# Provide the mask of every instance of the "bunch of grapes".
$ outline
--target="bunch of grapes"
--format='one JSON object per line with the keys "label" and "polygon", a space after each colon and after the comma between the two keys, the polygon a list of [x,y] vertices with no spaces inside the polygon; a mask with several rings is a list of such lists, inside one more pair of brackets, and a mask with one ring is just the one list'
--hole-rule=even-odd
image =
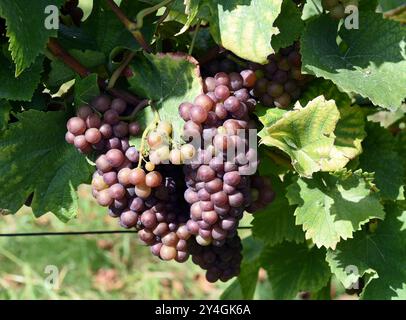
{"label": "bunch of grapes", "polygon": [[254,213],[264,208],[274,200],[276,195],[272,188],[270,179],[266,177],[262,177],[258,175],[251,176],[251,201],[250,205],[245,210],[250,213]]}
{"label": "bunch of grapes", "polygon": [[184,128],[186,138],[193,137],[193,145],[197,141],[196,153],[194,159],[184,166],[186,186],[185,199],[190,205],[190,219],[187,223],[188,230],[196,237],[197,244],[204,246],[212,245],[220,247],[224,245],[228,238],[234,237],[237,232],[238,222],[242,218],[244,209],[250,205],[250,180],[249,175],[256,171],[257,161],[256,149],[249,145],[248,136],[250,125],[249,112],[255,108],[255,101],[249,96],[249,90],[255,85],[256,79],[255,73],[250,70],[244,70],[240,73],[218,73],[213,77],[207,77],[204,82],[204,93],[196,97],[193,103],[186,102],[181,104],[179,108],[180,115],[186,122]]}
{"label": "bunch of grapes", "polygon": [[346,16],[345,11],[345,7],[346,3],[344,1],[340,0],[322,0],[322,6],[324,10],[328,11],[330,16],[334,19],[340,20]]}
{"label": "bunch of grapes", "polygon": [[299,50],[299,42],[289,47],[281,49],[278,53],[270,55],[268,58],[269,63],[263,66],[259,65],[252,65],[252,68],[259,74],[264,76],[258,80],[253,91],[253,95],[261,101],[266,107],[275,107],[285,109],[289,107],[294,101],[298,100],[301,94],[302,87],[308,82],[309,78],[301,73],[301,56]]}
{"label": "bunch of grapes", "polygon": [[[96,169],[92,181],[93,195],[100,205],[108,208],[109,215],[117,219],[123,228],[136,228],[140,239],[151,248],[152,254],[164,260],[186,261],[191,253],[195,262],[207,271],[206,277],[210,281],[226,281],[239,273],[241,258],[241,242],[236,230],[245,209],[252,213],[273,200],[274,195],[269,183],[262,178],[253,175],[257,168],[256,135],[254,131],[254,145],[250,145],[248,129],[256,127],[249,116],[256,103],[249,92],[255,86],[256,76],[252,70],[244,70],[239,73],[218,73],[213,77],[206,78],[204,82],[204,93],[195,98],[193,103],[183,102],[179,108],[180,115],[185,120],[184,135],[187,143],[179,147],[172,144],[172,125],[165,121],[158,121],[147,127],[145,142],[140,152],[129,143],[129,136],[140,134],[140,126],[137,122],[128,123],[124,121],[132,111],[121,98],[112,100],[106,95],[99,96],[89,105],[81,106],[74,117],[67,122],[66,141],[74,145],[83,154],[96,154]],[[195,146],[192,137],[196,137],[201,144]]]}
{"label": "bunch of grapes", "polygon": [[237,235],[226,240],[223,246],[217,247],[212,245],[208,246],[201,246],[192,238],[188,243],[189,247],[189,251],[192,257],[192,261],[206,271],[206,279],[210,282],[215,282],[219,280],[225,282],[236,276],[238,276],[240,272],[240,266],[242,259],[242,247],[241,240]]}
{"label": "bunch of grapes", "polygon": [[[129,146],[128,137],[130,135],[135,136],[139,134],[140,130],[140,126],[136,122],[128,123],[120,120],[120,117],[128,111],[127,105],[125,101],[121,99],[117,99],[111,100],[107,95],[102,95],[94,99],[91,105],[85,105],[80,107],[77,112],[77,116],[70,119],[67,124],[68,133],[67,131],[65,138],[68,143],[73,144],[81,153],[88,154],[94,151],[101,153],[111,150],[117,150],[121,152],[127,152],[129,158],[124,161],[123,166],[127,165],[132,161],[137,161],[139,155]],[[99,157],[98,161],[102,161]],[[110,151],[113,153],[117,151]]]}
{"label": "bunch of grapes", "polygon": [[79,7],[78,8],[79,2],[79,0],[67,0],[63,6],[61,10],[62,15],[70,17],[72,22],[77,26],[80,26],[81,21],[84,15],[84,14],[83,10]]}

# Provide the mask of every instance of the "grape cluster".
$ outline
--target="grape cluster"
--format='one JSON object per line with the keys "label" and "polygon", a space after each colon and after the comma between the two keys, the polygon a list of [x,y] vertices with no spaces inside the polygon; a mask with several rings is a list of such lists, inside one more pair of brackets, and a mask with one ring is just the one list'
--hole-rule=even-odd
{"label": "grape cluster", "polygon": [[[120,116],[126,113],[127,109],[127,105],[125,101],[121,99],[117,99],[111,100],[107,95],[102,95],[94,99],[91,106],[87,105],[82,106],[78,109],[76,117],[69,119],[67,126],[68,131],[65,137],[67,142],[74,145],[81,153],[88,154],[95,150],[99,153],[104,153],[111,150],[110,153],[125,152],[129,155],[134,153],[131,157],[123,162],[124,166],[129,165],[130,161],[136,161],[138,156],[132,148],[128,151],[129,147],[128,136],[131,135],[135,136],[139,134],[140,130],[140,126],[136,122],[128,123],[120,120]],[[106,156],[97,160],[102,163]]]}
{"label": "grape cluster", "polygon": [[288,108],[293,102],[299,99],[302,87],[308,82],[309,78],[301,73],[301,56],[299,50],[299,42],[289,47],[281,49],[278,53],[270,55],[268,58],[269,63],[263,66],[259,65],[251,65],[257,74],[264,75],[257,81],[252,94],[261,101],[266,107],[276,107],[284,109]]}
{"label": "grape cluster", "polygon": [[208,281],[213,283],[219,280],[225,282],[236,276],[240,273],[240,266],[242,259],[242,248],[241,239],[237,236],[235,236],[226,240],[223,246],[217,247],[212,245],[206,246],[201,246],[192,238],[189,242],[189,251],[192,257],[192,261],[206,271],[206,278]]}
{"label": "grape cluster", "polygon": [[[218,73],[213,77],[206,78],[204,82],[204,93],[196,97],[193,103],[183,102],[179,108],[180,116],[185,120],[184,133],[186,144],[179,146],[172,144],[172,124],[158,120],[147,127],[141,153],[129,143],[129,136],[140,134],[140,127],[137,122],[128,123],[124,121],[132,111],[123,100],[101,95],[95,98],[90,105],[81,106],[74,117],[67,122],[66,141],[74,145],[83,154],[96,154],[95,164],[96,168],[92,181],[93,195],[101,206],[108,207],[109,215],[117,219],[123,228],[136,228],[140,240],[150,247],[152,254],[163,260],[186,261],[191,254],[193,261],[207,271],[206,276],[209,281],[226,281],[239,273],[241,258],[241,242],[236,230],[244,211],[254,212],[273,200],[274,194],[269,183],[264,179],[254,175],[258,163],[256,149],[256,131],[254,146],[249,145],[249,129],[255,127],[249,116],[256,103],[249,92],[256,84],[256,74],[250,70],[244,70],[239,73]],[[200,144],[196,146],[192,138],[196,137]],[[234,150],[230,159],[229,150]]]}
{"label": "grape cluster", "polygon": [[345,11],[345,5],[343,1],[341,0],[322,0],[322,5],[323,9],[328,11],[329,15],[334,19],[340,20],[346,16]]}
{"label": "grape cluster", "polygon": [[254,213],[266,207],[270,203],[274,200],[276,195],[272,188],[271,181],[266,177],[261,177],[257,175],[251,176],[251,201],[250,205],[245,210],[250,213]]}
{"label": "grape cluster", "polygon": [[84,15],[84,14],[83,10],[79,7],[78,8],[79,2],[79,0],[67,0],[63,6],[61,10],[62,15],[67,16],[69,16],[74,24],[74,25],[79,26]]}
{"label": "grape cluster", "polygon": [[[250,98],[249,89],[255,85],[256,77],[254,71],[244,70],[239,73],[218,73],[213,77],[207,77],[204,82],[204,93],[196,97],[193,103],[186,102],[181,104],[179,108],[180,115],[186,122],[184,128],[185,136],[197,138],[198,144],[194,161],[184,166],[186,186],[185,199],[190,205],[190,219],[187,223],[188,230],[196,237],[197,244],[204,246],[212,245],[220,247],[224,245],[228,238],[235,237],[237,230],[238,222],[242,217],[245,208],[250,205],[250,180],[248,175],[250,171],[256,172],[257,159],[256,148],[250,148],[248,143],[249,113],[255,106],[255,101]],[[230,150],[232,155],[230,159]]]}

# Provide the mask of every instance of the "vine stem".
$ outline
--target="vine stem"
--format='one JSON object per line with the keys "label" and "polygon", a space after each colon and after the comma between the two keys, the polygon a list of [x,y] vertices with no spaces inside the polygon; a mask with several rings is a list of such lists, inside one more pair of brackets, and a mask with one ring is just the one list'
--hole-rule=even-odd
{"label": "vine stem", "polygon": [[68,66],[76,72],[76,73],[82,77],[85,77],[91,74],[91,72],[66,51],[59,44],[56,39],[51,38],[49,42],[48,43],[48,47],[52,54],[56,57],[61,60]]}
{"label": "vine stem", "polygon": [[190,46],[188,54],[191,55],[192,55],[195,44],[199,30],[200,30],[201,20],[199,19],[195,30],[194,31],[193,40],[192,38],[191,46]]}
{"label": "vine stem", "polygon": [[135,117],[137,113],[151,103],[151,101],[147,99],[145,99],[138,103],[138,104],[135,109],[134,109],[130,115],[126,116],[120,117],[120,120],[126,121],[130,121],[134,120]]}
{"label": "vine stem", "polygon": [[319,8],[314,1],[315,0],[312,0],[312,2],[316,9],[318,13],[318,14],[322,14],[322,13]]}
{"label": "vine stem", "polygon": [[134,57],[135,56],[135,52],[127,52],[123,61],[120,65],[114,72],[110,78],[107,88],[108,90],[113,88],[116,82],[121,75],[122,73]]}
{"label": "vine stem", "polygon": [[[141,22],[137,21],[137,23],[130,20],[116,3],[112,0],[106,0],[106,2],[111,9],[116,15],[119,20],[121,21],[128,31],[132,34],[135,39],[143,49],[143,50],[151,54],[152,50],[149,45],[146,41],[140,30],[143,24],[142,18],[146,15],[150,13],[144,13],[140,16],[141,18]],[[140,11],[137,16],[138,21],[138,16],[144,11],[148,9],[143,9],[145,10]],[[173,0],[168,0],[164,1],[168,3]],[[157,7],[158,5],[154,6]],[[141,25],[141,27],[138,26]],[[147,8],[150,9],[152,8]]]}
{"label": "vine stem", "polygon": [[[77,60],[72,56],[60,45],[56,39],[52,38],[48,43],[48,48],[52,55],[60,60],[69,67],[82,78],[86,77],[92,73],[84,66]],[[128,92],[115,88],[107,89],[106,81],[102,79],[98,79],[98,83],[101,88],[108,91],[109,93],[118,98],[125,100],[130,105],[136,106],[142,101],[137,97]]]}
{"label": "vine stem", "polygon": [[144,9],[139,12],[136,17],[135,29],[138,30],[140,30],[143,26],[143,19],[148,15],[173,2],[173,0],[165,0],[152,7]]}

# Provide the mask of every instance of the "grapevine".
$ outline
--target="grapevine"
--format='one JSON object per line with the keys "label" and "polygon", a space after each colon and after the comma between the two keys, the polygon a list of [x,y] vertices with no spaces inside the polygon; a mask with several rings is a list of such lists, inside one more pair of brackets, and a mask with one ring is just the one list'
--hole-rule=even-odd
{"label": "grapevine", "polygon": [[[104,224],[116,223],[119,232],[132,234],[158,268],[177,268],[196,271],[209,282],[229,282],[221,298],[251,299],[272,288],[266,297],[281,299],[345,298],[349,295],[362,299],[402,299],[406,293],[405,177],[406,65],[404,40],[406,36],[404,6],[397,1],[329,0],[175,1],[47,0],[35,1],[28,8],[24,0],[0,1],[0,212],[11,215],[29,207],[36,218],[52,212],[60,221],[67,222],[79,215],[94,220],[92,213],[79,208],[82,200],[77,191],[81,184],[90,185],[91,201],[105,212]],[[131,248],[129,255],[138,255],[137,249]],[[95,237],[104,231],[88,231]],[[72,230],[79,235],[87,232]]]}

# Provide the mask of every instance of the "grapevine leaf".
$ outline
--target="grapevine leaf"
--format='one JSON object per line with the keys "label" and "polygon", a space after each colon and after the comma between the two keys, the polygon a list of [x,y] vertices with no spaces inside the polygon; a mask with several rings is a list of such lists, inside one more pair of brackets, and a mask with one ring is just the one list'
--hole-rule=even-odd
{"label": "grapevine leaf", "polygon": [[373,186],[371,182],[371,174],[362,173],[362,171],[350,172],[344,170],[335,174],[321,173],[316,173],[312,179],[300,178],[288,187],[287,197],[290,204],[298,206],[295,212],[296,220],[296,224],[301,225],[306,233],[306,239],[311,239],[318,247],[335,248],[338,242],[342,239],[352,238],[354,232],[360,229],[362,225],[375,218],[384,219],[384,212],[377,193],[371,190]]}
{"label": "grapevine leaf", "polygon": [[243,259],[241,265],[241,271],[238,277],[224,292],[220,298],[224,300],[235,299],[252,299],[255,293],[258,278],[258,274],[260,266],[260,259],[263,247],[263,242],[256,240],[250,236],[246,238],[242,241],[243,247]]}
{"label": "grapevine leaf", "polygon": [[[406,75],[404,71],[406,67],[405,44],[406,28],[395,22],[383,19],[381,15],[370,12],[361,12],[359,22],[360,30],[348,30],[342,26],[339,33],[342,40],[340,48],[336,41],[337,35],[337,22],[324,15],[313,19],[307,26],[301,39],[301,47],[303,70],[320,77],[331,80],[346,92],[354,92],[368,98],[375,104],[393,110],[397,109],[406,95]],[[384,33],[389,35],[378,38],[374,35]]]}
{"label": "grapevine leaf", "polygon": [[304,234],[300,227],[295,225],[295,216],[294,218],[295,207],[290,205],[285,195],[286,193],[286,185],[288,185],[290,181],[289,176],[284,176],[287,181],[281,182],[278,177],[271,177],[272,189],[276,194],[275,200],[265,208],[255,213],[252,225],[253,225],[252,232],[254,237],[261,240],[268,245],[275,245],[285,241],[293,241],[299,243],[304,241]]}
{"label": "grapevine leaf", "polygon": [[301,12],[297,5],[291,0],[283,1],[281,12],[277,19],[275,21],[275,26],[279,28],[280,33],[275,35],[272,39],[272,47],[275,52],[279,51],[279,49],[287,47],[293,44],[300,36],[304,28],[304,22],[301,18]]}
{"label": "grapevine leaf", "polygon": [[185,5],[185,9],[184,13],[188,14],[187,15],[187,20],[182,28],[177,34],[178,35],[179,35],[187,31],[190,27],[197,17],[199,12],[201,0],[186,0],[184,1]]}
{"label": "grapevine leaf", "polygon": [[42,112],[34,110],[30,110],[25,112],[16,114],[18,121],[9,125],[7,130],[0,134],[0,182],[2,186],[0,190],[0,208],[6,209],[15,212],[22,206],[27,198],[33,193],[32,207],[34,214],[38,217],[50,211],[63,221],[67,221],[77,215],[77,196],[75,190],[79,184],[89,181],[91,170],[84,157],[77,152],[73,146],[67,144],[64,139],[66,129],[65,125],[67,120],[65,113],[61,112]]}
{"label": "grapevine leaf", "polygon": [[210,25],[212,34],[216,41],[220,43],[225,48],[231,51],[238,56],[247,60],[259,63],[266,63],[268,55],[274,53],[274,51],[271,46],[271,40],[274,35],[279,33],[278,28],[273,25],[281,10],[282,0],[242,0],[218,1],[210,0],[212,11],[210,18]]}
{"label": "grapevine leaf", "polygon": [[302,19],[305,20],[306,20],[312,17],[320,14],[323,10],[321,3],[321,0],[307,0],[303,8],[302,15]]}
{"label": "grapevine leaf", "polygon": [[328,100],[334,100],[338,108],[345,107],[351,105],[351,100],[349,96],[345,93],[339,90],[335,84],[332,81],[318,78],[310,82],[310,84],[306,88],[301,97],[299,101],[300,101],[301,105],[305,105],[313,99],[318,96],[322,95]]}
{"label": "grapevine leaf", "polygon": [[132,70],[133,76],[128,79],[132,91],[140,96],[145,97],[155,102],[155,106],[161,119],[170,122],[173,127],[173,142],[178,144],[182,143],[181,138],[184,122],[178,113],[178,108],[181,103],[186,101],[193,102],[194,98],[202,92],[202,80],[195,60],[189,56],[181,54],[159,54],[155,55],[151,54],[140,55],[130,64]]}
{"label": "grapevine leaf", "polygon": [[[89,35],[95,41],[97,46],[106,56],[110,56],[113,50],[120,48],[127,48],[135,51],[141,49],[139,44],[128,30],[123,25],[104,0],[95,0],[93,3],[93,9],[89,18],[84,22],[82,27],[85,33]],[[139,1],[122,0],[120,5],[121,9],[125,12],[126,16],[131,19],[136,20],[137,13],[149,6]],[[140,31],[141,31],[147,43],[151,41],[155,31],[154,21],[157,19],[155,15],[148,15],[144,20],[143,26]]]}
{"label": "grapevine leaf", "polygon": [[39,83],[41,77],[42,69],[42,64],[43,58],[39,58],[27,69],[23,72],[17,77],[15,77],[15,67],[12,62],[0,53],[0,99],[4,99],[16,101],[30,101]]}
{"label": "grapevine leaf", "polygon": [[334,145],[335,153],[339,154],[340,152],[344,157],[344,159],[353,159],[363,152],[361,144],[366,135],[364,128],[365,126],[365,116],[361,108],[355,105],[351,106],[351,100],[348,95],[338,90],[338,88],[330,81],[321,79],[317,79],[310,84],[300,100],[301,104],[303,105],[309,102],[313,98],[322,94],[327,99],[333,99],[338,107],[340,114],[340,119],[338,122],[334,133],[336,137]]}
{"label": "grapevine leaf", "polygon": [[406,168],[406,133],[403,129],[396,137],[396,142],[395,149],[397,153],[401,156],[403,166]]}
{"label": "grapevine leaf", "polygon": [[346,106],[339,109],[340,115],[340,119],[337,124],[336,129],[333,133],[336,135],[335,144],[335,148],[338,152],[343,154],[347,159],[353,159],[362,153],[362,148],[361,144],[365,137],[366,137],[366,133],[364,129],[365,125],[365,117],[363,112],[361,108],[357,106]]}
{"label": "grapevine leaf", "polygon": [[[74,71],[59,60],[53,60],[51,63],[51,70],[49,74],[48,85],[57,87],[73,79],[75,79],[76,75]],[[100,65],[104,64],[106,59],[105,55],[100,52],[89,50],[81,50],[73,49],[69,50],[69,54],[73,56],[80,63],[89,70],[91,70]]]}
{"label": "grapevine leaf", "polygon": [[[339,153],[333,153],[335,137],[333,133],[337,122],[339,118],[339,113],[333,100],[327,101],[321,96],[308,103],[307,107],[285,113],[282,118],[266,128],[266,134],[261,140],[264,145],[276,147],[288,154],[291,157],[293,166],[298,173],[303,176],[310,176],[315,172],[325,169],[326,163],[331,169],[331,163],[337,159],[336,170],[342,167],[347,163],[342,161],[343,155]],[[269,111],[271,114],[275,111]]]}
{"label": "grapevine leaf", "polygon": [[260,104],[257,104],[255,109],[255,113],[258,117],[258,118],[263,125],[264,127],[258,134],[259,137],[262,138],[266,137],[267,133],[267,127],[269,127],[282,118],[283,116],[287,111],[277,108],[269,108],[259,103]]}
{"label": "grapevine leaf", "polygon": [[1,99],[3,100],[0,100],[0,132],[6,129],[8,122],[10,118],[11,105],[5,100]]}
{"label": "grapevine leaf", "polygon": [[310,293],[310,296],[312,300],[331,300],[331,284],[329,280],[326,286],[325,286],[321,289],[314,291]]}
{"label": "grapevine leaf", "polygon": [[403,158],[395,151],[395,139],[388,131],[376,124],[370,124],[368,127],[368,134],[367,139],[363,142],[364,151],[360,158],[360,167],[365,171],[375,173],[375,182],[380,191],[382,198],[389,200],[403,200],[405,171],[402,162]]}
{"label": "grapevine leaf", "polygon": [[331,274],[328,265],[325,260],[325,249],[309,248],[305,243],[301,244],[297,244],[289,242],[285,242],[275,246],[265,248],[262,257],[262,266],[267,270],[270,282],[276,299],[294,299],[300,291],[317,291],[325,287],[330,278]]}
{"label": "grapevine leaf", "polygon": [[358,7],[360,11],[370,10],[371,11],[375,12],[378,5],[378,0],[359,0],[359,2]]}
{"label": "grapevine leaf", "polygon": [[[47,29],[45,25],[45,20],[47,17],[45,10],[48,6],[59,7],[63,4],[63,0],[38,0],[34,1],[26,0],[17,0],[13,1],[0,1],[0,15],[6,19],[7,27],[7,35],[10,39],[10,44],[9,48],[16,66],[15,75],[19,75],[36,61],[39,54],[44,53],[49,37],[57,36],[57,30],[53,29]],[[33,36],[33,30],[35,30],[35,36]]]}
{"label": "grapevine leaf", "polygon": [[82,104],[84,104],[89,103],[92,99],[100,94],[100,92],[97,79],[97,74],[92,74],[87,77],[82,79],[78,78],[76,79],[75,88],[75,105],[78,106]]}
{"label": "grapevine leaf", "polygon": [[371,232],[364,230],[356,233],[354,239],[343,242],[338,245],[336,251],[329,250],[327,254],[326,259],[332,271],[335,275],[343,284],[347,288],[356,283],[361,276],[368,280],[361,296],[364,299],[404,299],[406,295],[406,230],[402,224],[401,217],[405,215],[405,210],[395,203],[391,203],[386,206],[386,220],[378,223],[377,231]]}

